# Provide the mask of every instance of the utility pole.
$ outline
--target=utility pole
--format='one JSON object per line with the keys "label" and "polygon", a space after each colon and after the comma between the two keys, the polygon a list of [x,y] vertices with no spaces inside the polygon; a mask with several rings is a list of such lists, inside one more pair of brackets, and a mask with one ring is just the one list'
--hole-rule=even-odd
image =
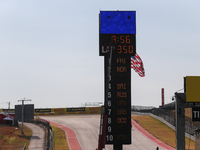
{"label": "utility pole", "polygon": [[4,102],[2,103],[7,103],[8,105],[8,109],[10,109],[10,102]]}
{"label": "utility pole", "polygon": [[8,109],[10,109],[10,102],[8,102]]}
{"label": "utility pole", "polygon": [[25,98],[21,100],[17,100],[19,101],[17,102],[22,101],[22,130],[21,134],[24,134],[23,127],[24,113],[24,101],[32,101],[30,100],[32,99],[28,99],[26,100]]}

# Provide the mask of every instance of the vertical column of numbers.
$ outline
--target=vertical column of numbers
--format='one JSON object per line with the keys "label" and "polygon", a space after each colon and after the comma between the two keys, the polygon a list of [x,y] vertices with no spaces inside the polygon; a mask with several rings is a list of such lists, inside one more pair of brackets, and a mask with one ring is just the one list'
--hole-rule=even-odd
{"label": "vertical column of numbers", "polygon": [[107,129],[106,142],[107,144],[111,143],[112,145],[113,141],[113,132],[112,117],[112,84],[111,80],[112,82],[111,73],[111,67],[108,67],[108,92],[107,96],[108,94],[107,109],[108,107],[107,112]]}

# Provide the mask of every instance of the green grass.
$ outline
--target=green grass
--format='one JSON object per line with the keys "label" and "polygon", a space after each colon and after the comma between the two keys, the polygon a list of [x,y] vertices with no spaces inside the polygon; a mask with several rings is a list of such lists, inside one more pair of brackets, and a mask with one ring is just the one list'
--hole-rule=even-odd
{"label": "green grass", "polygon": [[65,131],[53,125],[51,125],[53,129],[54,133],[54,150],[70,150],[66,137]]}
{"label": "green grass", "polygon": [[[146,130],[151,134],[153,135],[160,140],[169,145],[175,148],[176,148],[176,135],[175,131],[160,121],[152,117],[148,116],[132,116],[132,119],[136,121],[139,124]],[[187,138],[185,138],[185,148],[187,149],[194,150],[195,148],[195,143],[194,141]]]}

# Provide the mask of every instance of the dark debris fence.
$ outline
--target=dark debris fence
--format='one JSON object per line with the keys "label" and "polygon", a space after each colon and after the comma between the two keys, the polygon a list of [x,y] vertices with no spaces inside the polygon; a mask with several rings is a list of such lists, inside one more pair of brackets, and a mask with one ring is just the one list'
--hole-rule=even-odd
{"label": "dark debris fence", "polygon": [[35,123],[42,126],[45,130],[45,139],[44,146],[46,150],[54,150],[54,139],[53,134],[54,136],[53,129],[50,125],[50,124],[51,123],[46,120],[42,119],[38,117],[36,117],[35,121],[34,119],[34,123]]}

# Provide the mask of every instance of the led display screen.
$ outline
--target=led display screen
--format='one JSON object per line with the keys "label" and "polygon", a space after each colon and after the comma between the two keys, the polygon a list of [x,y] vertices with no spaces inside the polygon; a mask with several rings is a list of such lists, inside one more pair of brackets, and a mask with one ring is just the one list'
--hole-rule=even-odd
{"label": "led display screen", "polygon": [[100,11],[99,18],[99,56],[105,56],[105,62],[105,111],[107,115],[106,140],[106,144],[131,144],[131,84],[131,64],[130,57],[136,54],[136,11]]}
{"label": "led display screen", "polygon": [[111,47],[113,51],[116,51],[116,55],[134,56],[136,52],[136,44],[135,34],[103,34],[101,35],[100,36],[100,56],[106,55],[111,49]]}
{"label": "led display screen", "polygon": [[134,11],[101,11],[100,14],[100,34],[136,34],[136,12]]}

